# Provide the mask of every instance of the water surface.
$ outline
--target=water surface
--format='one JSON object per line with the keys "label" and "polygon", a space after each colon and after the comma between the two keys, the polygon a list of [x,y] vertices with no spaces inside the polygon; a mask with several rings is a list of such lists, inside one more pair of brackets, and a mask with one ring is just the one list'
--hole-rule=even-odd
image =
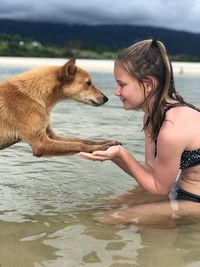
{"label": "water surface", "polygon": [[[0,152],[0,267],[77,267],[81,266],[104,267],[128,267],[132,266],[151,267],[173,267],[186,266],[195,267],[200,265],[200,223],[184,225],[171,229],[164,229],[142,228],[134,226],[110,225],[101,225],[94,220],[93,213],[97,211],[100,203],[103,199],[109,198],[126,191],[136,186],[135,181],[110,162],[94,162],[86,161],[75,156],[68,157],[36,158],[32,156],[30,146],[25,143],[19,143]],[[113,139],[121,141],[135,156],[139,160],[143,160],[144,155],[142,125],[142,113],[122,110],[120,101],[113,95],[114,83],[112,74],[104,73],[92,73],[93,81],[110,99],[104,106],[96,108],[73,102],[62,102],[55,107],[52,114],[52,121],[53,127],[58,133],[91,139]],[[199,88],[200,78],[180,76],[176,78],[177,89],[183,94],[188,101],[199,106],[200,92]],[[25,70],[25,68],[0,67],[0,76],[1,80]]]}

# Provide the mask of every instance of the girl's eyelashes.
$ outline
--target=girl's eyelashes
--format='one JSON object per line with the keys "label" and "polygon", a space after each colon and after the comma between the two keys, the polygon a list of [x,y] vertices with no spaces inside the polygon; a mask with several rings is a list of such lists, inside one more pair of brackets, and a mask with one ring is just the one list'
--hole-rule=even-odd
{"label": "girl's eyelashes", "polygon": [[123,87],[127,85],[124,83],[119,83],[119,86],[123,88]]}
{"label": "girl's eyelashes", "polygon": [[118,80],[117,79],[117,84],[121,87],[127,86],[126,85],[126,83],[122,81]]}

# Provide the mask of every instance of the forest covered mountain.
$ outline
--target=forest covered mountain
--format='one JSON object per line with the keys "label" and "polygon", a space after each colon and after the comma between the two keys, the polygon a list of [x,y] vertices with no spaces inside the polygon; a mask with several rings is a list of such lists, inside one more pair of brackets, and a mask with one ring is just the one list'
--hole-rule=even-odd
{"label": "forest covered mountain", "polygon": [[35,40],[44,44],[48,44],[63,45],[69,42],[79,42],[85,46],[104,46],[116,50],[130,45],[134,42],[144,39],[151,38],[158,39],[164,42],[170,55],[181,55],[196,56],[200,58],[200,34],[183,31],[177,31],[164,28],[159,28],[147,26],[116,25],[100,25],[96,26],[80,25],[74,25],[50,23],[39,22],[21,21],[0,19],[0,34],[5,33],[11,35],[18,35]]}

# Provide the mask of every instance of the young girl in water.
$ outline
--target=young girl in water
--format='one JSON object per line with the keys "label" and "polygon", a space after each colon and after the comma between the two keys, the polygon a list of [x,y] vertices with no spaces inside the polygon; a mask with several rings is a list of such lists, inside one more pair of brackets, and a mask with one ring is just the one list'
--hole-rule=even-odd
{"label": "young girl in water", "polygon": [[[145,162],[141,163],[122,146],[113,146],[105,151],[96,151],[92,153],[81,152],[77,155],[89,160],[99,160],[101,161],[110,160],[117,165],[136,180],[140,185],[142,189],[134,190],[125,197],[120,198],[134,203],[139,202],[138,191],[142,194],[143,198],[147,196],[145,201],[148,205],[143,204],[129,208],[120,209],[106,213],[99,220],[105,223],[132,223],[136,222],[144,223],[148,221],[152,215],[158,214],[165,217],[170,214],[177,218],[183,213],[190,210],[191,205],[193,202],[193,212],[200,212],[200,114],[199,110],[191,104],[185,102],[175,89],[172,67],[168,56],[165,47],[162,42],[154,40],[144,40],[134,44],[126,49],[120,52],[115,62],[114,73],[116,84],[115,95],[119,97],[123,104],[123,108],[127,110],[142,110],[144,113],[143,128],[145,131]],[[167,202],[156,202],[159,200],[166,200],[170,194],[173,199],[179,200],[179,207],[176,216],[174,214],[174,208]],[[180,206],[184,203],[184,207],[181,212]]]}

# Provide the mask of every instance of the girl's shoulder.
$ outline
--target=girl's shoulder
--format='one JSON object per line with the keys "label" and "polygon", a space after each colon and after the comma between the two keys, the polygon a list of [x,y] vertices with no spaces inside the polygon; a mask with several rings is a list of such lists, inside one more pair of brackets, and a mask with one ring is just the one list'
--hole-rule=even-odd
{"label": "girl's shoulder", "polygon": [[168,106],[165,111],[165,118],[164,122],[169,121],[169,120],[173,122],[173,121],[179,124],[180,122],[182,126],[182,124],[183,120],[185,122],[184,126],[186,126],[186,122],[189,120],[191,123],[195,121],[195,119],[200,119],[200,110],[199,110],[191,105],[192,106],[186,105],[170,105],[172,106]]}
{"label": "girl's shoulder", "polygon": [[178,107],[171,108],[166,112],[165,119],[159,132],[158,137],[158,141],[159,139],[162,143],[169,144],[174,144],[179,143],[180,145],[187,146],[188,143],[192,136],[194,136],[194,133],[200,130],[200,112],[188,106],[176,106]]}

